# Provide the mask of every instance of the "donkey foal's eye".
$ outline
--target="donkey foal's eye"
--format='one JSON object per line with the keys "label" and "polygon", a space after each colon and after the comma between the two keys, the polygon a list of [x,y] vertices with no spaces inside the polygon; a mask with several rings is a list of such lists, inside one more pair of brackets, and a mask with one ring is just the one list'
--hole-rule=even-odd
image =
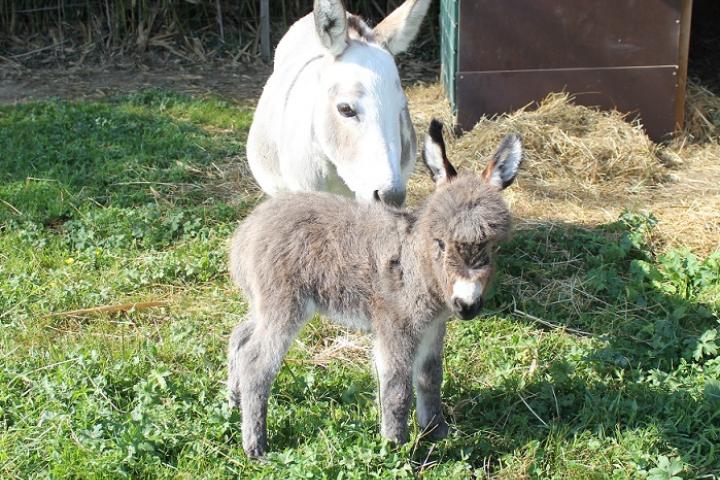
{"label": "donkey foal's eye", "polygon": [[354,117],[358,114],[357,113],[348,103],[341,103],[337,105],[338,112],[345,117]]}
{"label": "donkey foal's eye", "polygon": [[437,247],[441,252],[445,250],[445,244],[442,240],[438,239],[435,239],[435,243]]}
{"label": "donkey foal's eye", "polygon": [[485,266],[489,264],[490,260],[489,256],[485,253],[482,253],[472,260],[472,267],[475,268],[480,268]]}

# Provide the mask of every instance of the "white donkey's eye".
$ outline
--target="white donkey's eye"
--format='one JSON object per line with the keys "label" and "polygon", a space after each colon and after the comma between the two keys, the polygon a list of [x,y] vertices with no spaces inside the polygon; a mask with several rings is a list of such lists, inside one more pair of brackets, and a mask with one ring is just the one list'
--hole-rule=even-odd
{"label": "white donkey's eye", "polygon": [[354,117],[358,114],[357,113],[348,103],[341,103],[337,105],[338,112],[345,117]]}

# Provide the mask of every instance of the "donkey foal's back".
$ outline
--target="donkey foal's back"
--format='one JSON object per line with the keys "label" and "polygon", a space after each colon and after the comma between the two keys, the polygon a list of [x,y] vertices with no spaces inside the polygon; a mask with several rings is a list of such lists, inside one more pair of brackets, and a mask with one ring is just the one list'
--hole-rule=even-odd
{"label": "donkey foal's back", "polygon": [[302,326],[317,312],[343,325],[374,333],[375,360],[379,377],[383,436],[399,444],[408,440],[407,421],[414,383],[417,396],[417,421],[430,437],[443,438],[449,431],[441,410],[442,352],[446,321],[454,314],[464,319],[474,318],[482,307],[483,295],[491,276],[493,247],[510,232],[510,215],[499,192],[513,181],[522,158],[519,137],[507,136],[481,176],[457,175],[445,155],[441,124],[433,120],[424,150],[424,160],[436,183],[436,190],[418,211],[390,208],[379,203],[363,205],[328,193],[285,194],[267,201],[258,207],[235,232],[230,249],[230,275],[245,292],[250,304],[247,319],[233,330],[229,347],[229,386],[232,404],[242,409],[243,448],[249,457],[263,456],[266,449],[266,413],[271,384],[290,345]]}

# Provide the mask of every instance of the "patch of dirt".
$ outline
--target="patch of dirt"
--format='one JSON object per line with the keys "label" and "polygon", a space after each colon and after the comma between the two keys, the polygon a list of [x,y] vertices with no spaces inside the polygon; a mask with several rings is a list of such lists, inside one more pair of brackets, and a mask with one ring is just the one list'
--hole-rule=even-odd
{"label": "patch of dirt", "polygon": [[213,94],[241,104],[255,105],[263,86],[271,71],[270,67],[261,63],[247,64],[229,62],[200,64],[192,66],[168,64],[160,67],[151,67],[129,63],[104,66],[85,66],[76,68],[20,69],[7,66],[0,68],[0,103],[14,103],[56,97],[67,99],[93,99],[129,93],[148,88],[161,88],[194,95]]}
{"label": "patch of dirt", "polygon": [[[212,94],[240,104],[255,105],[272,70],[272,66],[259,62],[247,63],[219,60],[204,63],[172,62],[145,64],[130,60],[104,65],[84,65],[67,68],[54,67],[29,69],[15,64],[0,64],[0,105],[56,97],[66,99],[94,99],[129,93],[148,88],[160,88],[195,95]],[[422,80],[431,81],[436,78],[440,64],[416,61],[407,57],[397,59],[404,85],[410,85]]]}

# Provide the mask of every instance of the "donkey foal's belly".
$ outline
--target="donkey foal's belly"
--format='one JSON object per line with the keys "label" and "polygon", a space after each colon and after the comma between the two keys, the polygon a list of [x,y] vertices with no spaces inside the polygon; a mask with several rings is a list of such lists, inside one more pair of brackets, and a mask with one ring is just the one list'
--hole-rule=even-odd
{"label": "donkey foal's belly", "polygon": [[336,312],[321,312],[326,316],[334,323],[357,331],[366,332],[371,332],[371,322],[366,316],[361,313],[347,313],[343,314]]}

